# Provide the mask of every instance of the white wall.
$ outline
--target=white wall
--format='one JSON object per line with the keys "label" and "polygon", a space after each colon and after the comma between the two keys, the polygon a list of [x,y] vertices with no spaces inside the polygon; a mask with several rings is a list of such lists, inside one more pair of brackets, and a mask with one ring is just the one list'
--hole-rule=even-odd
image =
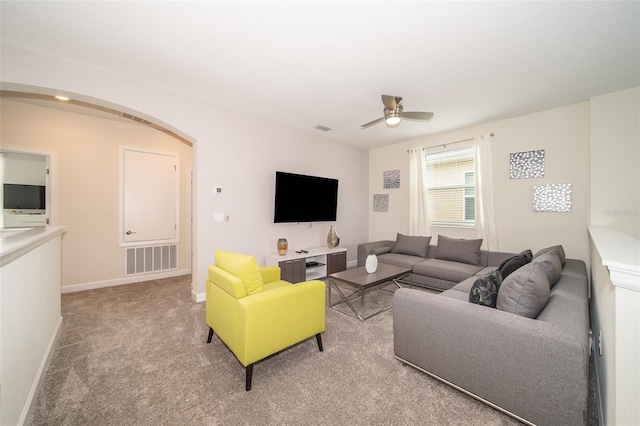
{"label": "white wall", "polygon": [[7,148],[54,152],[56,160],[52,168],[55,180],[52,190],[55,203],[53,215],[57,224],[65,225],[66,230],[62,246],[62,290],[89,288],[118,283],[128,280],[144,280],[145,276],[125,277],[125,247],[119,247],[120,145],[135,146],[139,148],[175,153],[179,156],[180,206],[178,256],[178,273],[188,273],[190,265],[189,216],[189,170],[192,165],[192,148],[183,142],[164,133],[149,127],[80,114],[3,99],[0,103],[2,110],[0,132],[3,150]]}
{"label": "white wall", "polygon": [[[432,147],[472,138],[476,135],[493,132],[493,172],[496,216],[499,250],[509,252],[517,252],[527,249],[536,250],[550,245],[563,244],[568,257],[581,259],[588,263],[589,253],[586,225],[589,217],[589,102],[578,104],[476,126],[452,132],[426,137],[372,150],[370,154],[369,181],[369,240],[394,239],[397,232],[408,233],[408,183],[409,167],[407,149],[415,147]],[[572,213],[533,213],[532,186],[552,183],[572,183]],[[543,178],[509,179],[509,153],[545,149],[545,174]],[[434,244],[438,234],[460,238],[474,238],[479,236],[479,229],[451,228],[434,228],[430,229]],[[401,169],[401,184],[399,189],[384,190],[382,180],[383,170]],[[374,193],[389,193],[389,213],[372,212],[372,199]],[[401,125],[429,125],[408,122]]]}
{"label": "white wall", "polygon": [[640,87],[630,89],[592,98],[590,103],[591,113],[591,203],[590,208],[592,225],[607,225],[640,239],[640,91]]}
{"label": "white wall", "polygon": [[[143,85],[115,78],[109,75],[10,47],[3,47],[1,54],[1,74],[4,83],[52,88],[103,100],[121,106],[131,112],[139,112],[177,128],[198,142],[194,146],[195,195],[194,262],[193,295],[204,296],[207,266],[213,262],[213,252],[217,247],[253,253],[263,265],[266,253],[275,252],[277,238],[284,236],[291,240],[292,245],[321,246],[325,244],[329,224],[315,225],[310,230],[294,225],[277,225],[272,223],[273,207],[273,179],[277,169],[339,178],[340,183],[338,220],[336,226],[341,236],[341,246],[349,248],[349,259],[355,259],[355,245],[367,239],[367,176],[368,158],[367,151],[330,141],[321,137],[262,122],[250,117]],[[221,210],[231,216],[230,222],[213,222],[213,214]],[[223,195],[215,196],[211,190],[216,184],[224,187]]]}

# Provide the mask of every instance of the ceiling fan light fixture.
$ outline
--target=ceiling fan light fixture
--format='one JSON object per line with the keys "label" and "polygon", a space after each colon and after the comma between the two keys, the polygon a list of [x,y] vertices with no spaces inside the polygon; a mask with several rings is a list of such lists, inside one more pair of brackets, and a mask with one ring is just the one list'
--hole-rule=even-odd
{"label": "ceiling fan light fixture", "polygon": [[402,112],[403,108],[402,105],[398,105],[395,109],[392,110],[387,108],[384,109],[385,119],[385,124],[389,127],[395,127],[399,125],[401,121],[402,117]]}

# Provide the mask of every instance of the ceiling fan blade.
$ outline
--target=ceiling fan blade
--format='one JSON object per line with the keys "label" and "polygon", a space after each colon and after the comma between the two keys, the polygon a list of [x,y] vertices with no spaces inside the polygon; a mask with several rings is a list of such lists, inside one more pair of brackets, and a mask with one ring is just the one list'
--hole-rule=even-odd
{"label": "ceiling fan blade", "polygon": [[404,119],[415,120],[429,120],[433,117],[434,113],[430,112],[421,112],[412,111],[408,112],[403,112],[402,116]]}
{"label": "ceiling fan blade", "polygon": [[382,117],[378,119],[377,119],[365,124],[361,125],[361,129],[364,129],[381,122],[386,118]]}
{"label": "ceiling fan blade", "polygon": [[382,95],[381,97],[383,103],[385,107],[391,110],[395,110],[396,108],[396,98],[392,96],[386,95]]}

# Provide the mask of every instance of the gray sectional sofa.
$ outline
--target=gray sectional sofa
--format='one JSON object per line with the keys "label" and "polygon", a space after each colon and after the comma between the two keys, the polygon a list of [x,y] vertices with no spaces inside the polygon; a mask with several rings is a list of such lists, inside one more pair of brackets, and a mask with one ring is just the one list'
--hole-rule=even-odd
{"label": "gray sectional sofa", "polygon": [[[506,258],[501,254],[482,253],[484,261],[472,275],[450,286],[455,277],[454,272],[447,276],[436,269],[427,272],[430,257],[416,262],[413,267],[414,277],[432,287],[439,285],[449,289],[437,294],[413,288],[401,288],[395,292],[393,306],[394,351],[397,359],[527,424],[548,425],[582,425],[586,424],[587,408],[589,356],[589,295],[586,265],[580,260],[566,259],[561,245],[539,251],[522,261],[523,253]],[[507,276],[494,289],[489,269],[496,271],[496,263]],[[401,260],[390,252],[379,255],[379,261],[393,263]],[[489,297],[473,298],[474,291],[494,293]],[[453,265],[457,275],[474,271]],[[373,243],[373,250],[386,244]],[[429,247],[428,254],[432,254],[438,247]]]}
{"label": "gray sectional sofa", "polygon": [[467,278],[474,276],[481,276],[495,269],[505,260],[513,255],[513,253],[491,252],[480,249],[482,239],[472,240],[457,240],[439,236],[438,245],[430,245],[431,237],[409,237],[398,233],[396,241],[384,240],[360,244],[357,248],[357,266],[364,266],[368,254],[375,254],[379,262],[412,268],[412,272],[409,279],[412,284],[439,290],[446,290],[451,288]]}

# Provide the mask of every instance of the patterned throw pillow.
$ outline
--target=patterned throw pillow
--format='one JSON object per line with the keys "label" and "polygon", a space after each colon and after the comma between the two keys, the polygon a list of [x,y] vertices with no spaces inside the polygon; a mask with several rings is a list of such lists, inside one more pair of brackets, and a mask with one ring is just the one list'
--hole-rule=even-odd
{"label": "patterned throw pillow", "polygon": [[469,302],[490,307],[495,308],[497,303],[497,297],[500,286],[502,282],[502,277],[499,270],[496,270],[479,278],[475,281],[471,288],[469,296]]}

